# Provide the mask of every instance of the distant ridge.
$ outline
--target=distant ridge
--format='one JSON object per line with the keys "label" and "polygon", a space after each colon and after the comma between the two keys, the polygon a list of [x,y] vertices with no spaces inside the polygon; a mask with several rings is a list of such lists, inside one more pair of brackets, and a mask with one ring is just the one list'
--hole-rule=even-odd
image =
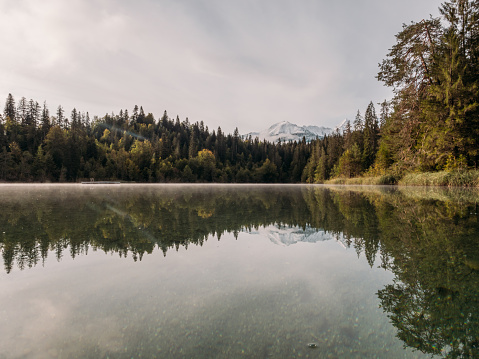
{"label": "distant ridge", "polygon": [[260,141],[265,140],[269,142],[278,142],[279,139],[283,142],[296,141],[302,141],[303,137],[309,142],[314,140],[317,138],[322,138],[327,135],[329,135],[339,129],[341,133],[346,122],[345,119],[341,124],[335,127],[334,129],[321,126],[301,126],[285,121],[279,122],[260,132],[251,132],[242,136],[244,139],[250,137],[255,138],[257,137]]}

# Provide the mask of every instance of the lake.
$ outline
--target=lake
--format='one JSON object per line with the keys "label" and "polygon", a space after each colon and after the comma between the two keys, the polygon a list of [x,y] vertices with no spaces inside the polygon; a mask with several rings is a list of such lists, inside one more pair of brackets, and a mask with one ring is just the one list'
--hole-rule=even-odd
{"label": "lake", "polygon": [[458,189],[323,186],[317,185],[74,185],[0,185],[0,249],[3,263],[0,274],[0,358],[366,358],[479,357],[479,237],[478,208],[479,194],[476,190]]}

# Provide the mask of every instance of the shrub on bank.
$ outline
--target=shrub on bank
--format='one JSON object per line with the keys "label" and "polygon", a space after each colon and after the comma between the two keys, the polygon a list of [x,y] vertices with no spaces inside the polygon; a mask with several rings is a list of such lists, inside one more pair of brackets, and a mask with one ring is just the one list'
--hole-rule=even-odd
{"label": "shrub on bank", "polygon": [[397,179],[394,175],[390,174],[386,174],[378,176],[371,176],[348,178],[343,177],[339,178],[334,178],[324,182],[327,184],[346,185],[392,185],[397,184]]}
{"label": "shrub on bank", "polygon": [[470,170],[468,171],[450,171],[452,172],[444,171],[435,172],[413,173],[406,174],[403,178],[398,181],[398,185],[413,186],[438,186],[461,187],[479,187],[479,170]]}
{"label": "shrub on bank", "polygon": [[450,171],[428,172],[415,172],[406,174],[402,177],[399,175],[390,173],[377,176],[368,176],[349,178],[339,177],[341,178],[334,178],[324,182],[327,184],[346,185],[394,185],[396,184],[402,186],[436,186],[459,187],[479,187],[479,170],[464,170],[460,171]]}

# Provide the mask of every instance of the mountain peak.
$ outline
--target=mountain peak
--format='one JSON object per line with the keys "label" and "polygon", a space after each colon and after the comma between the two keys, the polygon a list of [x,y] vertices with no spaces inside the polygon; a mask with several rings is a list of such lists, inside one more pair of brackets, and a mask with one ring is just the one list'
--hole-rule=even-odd
{"label": "mountain peak", "polygon": [[340,124],[336,126],[334,130],[338,129],[341,133],[346,129],[346,124],[348,120],[346,119],[344,119]]}
{"label": "mountain peak", "polygon": [[[243,136],[243,138],[251,137],[254,138],[258,137],[260,140],[264,140],[270,142],[276,142],[280,139],[282,142],[297,141],[302,141],[303,137],[309,142],[317,138],[321,138],[334,132],[334,129],[312,125],[306,126],[299,126],[288,121],[282,121],[272,125],[267,129],[257,132],[251,132]],[[340,128],[343,124],[343,123],[336,127],[336,128]]]}

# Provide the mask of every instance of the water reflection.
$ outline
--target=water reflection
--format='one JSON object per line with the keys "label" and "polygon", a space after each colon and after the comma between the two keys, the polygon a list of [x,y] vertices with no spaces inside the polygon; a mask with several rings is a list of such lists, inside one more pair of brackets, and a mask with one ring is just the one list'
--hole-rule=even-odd
{"label": "water reflection", "polygon": [[309,224],[309,209],[303,198],[301,188],[288,187],[286,192],[278,187],[256,186],[110,186],[74,186],[0,187],[0,202],[2,206],[0,217],[0,226],[2,233],[0,240],[5,269],[8,273],[13,269],[15,261],[20,270],[44,262],[50,250],[54,250],[59,261],[67,250],[72,257],[85,253],[90,249],[118,253],[121,257],[130,255],[136,260],[158,248],[166,255],[169,249],[203,244],[208,235],[216,235],[220,238],[224,232],[234,233],[270,225],[289,225],[304,228]]}
{"label": "water reflection", "polygon": [[[16,266],[21,269],[43,263],[53,250],[58,261],[65,255],[74,257],[92,250],[113,253],[139,260],[159,249],[166,255],[168,251],[195,245],[201,246],[212,234],[219,239],[227,232],[237,237],[240,232],[260,234],[276,244],[291,246],[299,242],[314,243],[333,240],[365,257],[371,267],[379,266],[393,273],[395,279],[377,292],[383,310],[397,330],[397,335],[405,345],[422,353],[453,358],[479,357],[479,288],[478,193],[470,190],[426,189],[355,188],[304,186],[122,186],[0,186],[0,201],[2,208],[0,216],[0,244],[6,273],[10,273]],[[350,332],[351,342],[357,342],[361,336],[353,324],[343,328],[342,337]],[[301,287],[301,301],[307,301],[307,287]]]}
{"label": "water reflection", "polygon": [[[438,355],[449,358],[474,358],[479,356],[479,257],[477,192],[462,190],[448,190],[404,189],[385,193],[377,190],[351,189],[351,191],[334,191],[330,193],[318,193],[317,210],[321,213],[325,213],[320,203],[329,202],[325,197],[331,196],[333,216],[341,219],[344,233],[355,238],[352,244],[358,252],[364,252],[370,264],[374,264],[377,255],[381,266],[394,273],[394,280],[377,293],[384,311],[398,330],[397,336],[408,346],[425,353]],[[333,230],[334,223],[323,227]]]}

